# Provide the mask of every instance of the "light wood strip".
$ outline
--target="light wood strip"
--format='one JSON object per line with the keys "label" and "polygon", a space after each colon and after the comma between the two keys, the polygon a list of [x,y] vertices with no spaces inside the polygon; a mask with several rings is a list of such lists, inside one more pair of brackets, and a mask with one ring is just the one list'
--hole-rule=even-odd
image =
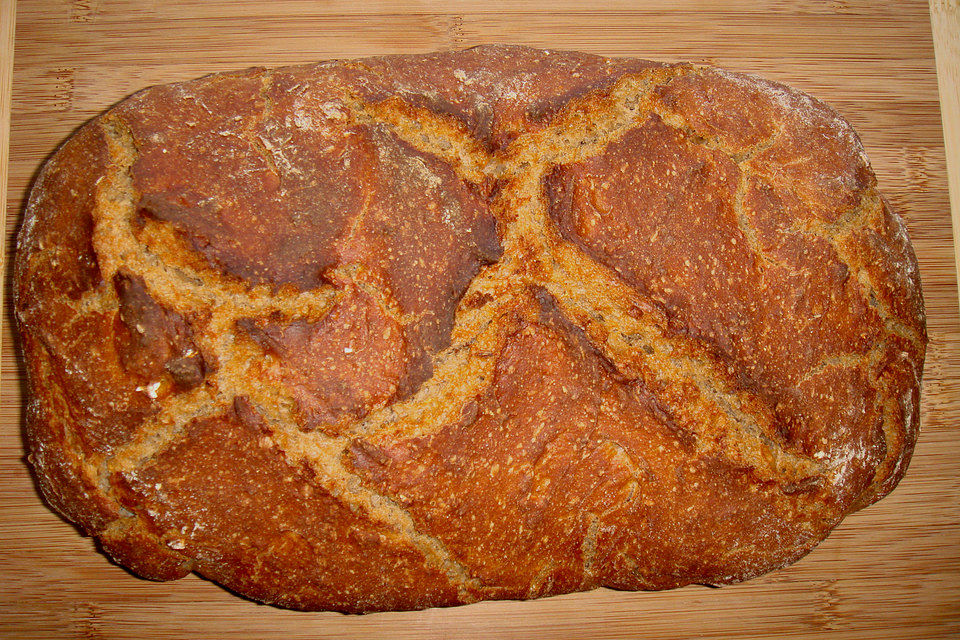
{"label": "light wood strip", "polygon": [[[7,210],[7,190],[9,158],[9,143],[14,45],[16,6],[16,0],[0,0],[0,228],[6,228]],[[6,251],[0,254],[0,271],[3,275],[3,282],[6,283],[6,272],[7,264],[5,259]],[[4,308],[6,286],[0,289],[0,308]],[[2,358],[3,348],[0,344],[0,358]],[[2,372],[0,372],[0,387],[2,387]]]}
{"label": "light wood strip", "polygon": [[952,219],[955,257],[958,273],[960,273],[960,0],[930,0],[931,23],[935,48],[940,97],[940,106],[945,146]]}

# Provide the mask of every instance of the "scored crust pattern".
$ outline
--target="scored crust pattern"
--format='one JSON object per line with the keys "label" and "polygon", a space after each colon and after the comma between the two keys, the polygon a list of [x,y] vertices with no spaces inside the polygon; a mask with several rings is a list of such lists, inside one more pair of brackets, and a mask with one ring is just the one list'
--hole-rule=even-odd
{"label": "scored crust pattern", "polygon": [[78,132],[44,168],[31,197],[16,259],[17,309],[32,394],[27,415],[31,459],[50,505],[97,537],[106,552],[144,577],[172,580],[193,570],[249,597],[294,608],[370,611],[458,604],[493,598],[527,598],[592,588],[653,589],[744,580],[797,560],[827,535],[846,514],[886,495],[902,477],[916,439],[920,381],[926,338],[916,262],[902,223],[882,199],[854,132],[827,107],[780,85],[712,69],[487,46],[459,53],[226,74],[137,94]]}

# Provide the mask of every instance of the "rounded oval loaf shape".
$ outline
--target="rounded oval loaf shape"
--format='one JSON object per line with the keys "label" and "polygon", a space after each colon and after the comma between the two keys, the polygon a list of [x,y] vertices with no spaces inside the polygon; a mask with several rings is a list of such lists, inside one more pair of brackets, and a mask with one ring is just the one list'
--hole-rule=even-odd
{"label": "rounded oval loaf shape", "polygon": [[882,197],[856,134],[836,112],[800,92],[761,79],[711,68],[489,45],[460,52],[377,58],[217,75],[139,92],[80,129],[45,165],[30,196],[15,258],[16,309],[29,378],[28,442],[39,485],[51,506],[97,539],[105,552],[140,576],[164,581],[196,572],[250,598],[291,608],[364,612],[536,597],[604,586],[632,590],[738,582],[784,566],[807,554],[847,515],[892,491],[907,467],[915,443],[926,332],[917,263],[902,222]]}

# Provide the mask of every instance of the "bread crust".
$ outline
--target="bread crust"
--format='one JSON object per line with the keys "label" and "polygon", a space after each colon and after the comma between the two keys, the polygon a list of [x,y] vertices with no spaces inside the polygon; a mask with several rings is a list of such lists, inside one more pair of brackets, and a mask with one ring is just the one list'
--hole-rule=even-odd
{"label": "bread crust", "polygon": [[27,435],[31,463],[48,504],[98,540],[104,551],[142,577],[169,581],[195,571],[253,599],[295,609],[362,612],[447,606],[487,599],[523,599],[595,588],[652,589],[743,581],[794,562],[823,540],[846,515],[889,494],[904,475],[918,434],[919,394],[927,338],[919,273],[904,224],[882,196],[859,140],[847,121],[819,101],[782,85],[713,68],[485,45],[465,51],[344,61],[270,70],[254,69],[142,90],[81,128],[44,165],[28,200],[15,261],[15,307],[28,376]]}

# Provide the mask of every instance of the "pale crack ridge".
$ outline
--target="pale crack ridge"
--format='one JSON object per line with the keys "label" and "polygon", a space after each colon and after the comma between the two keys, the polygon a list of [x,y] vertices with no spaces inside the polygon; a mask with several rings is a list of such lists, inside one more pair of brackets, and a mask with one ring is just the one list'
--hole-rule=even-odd
{"label": "pale crack ridge", "polygon": [[685,68],[679,66],[650,70],[643,73],[623,75],[608,91],[589,94],[570,103],[543,129],[521,135],[497,156],[501,175],[508,177],[521,176],[537,168],[546,169],[554,165],[578,162],[602,153],[609,144],[621,138],[653,111],[651,95],[656,88],[683,73]]}
{"label": "pale crack ridge", "polygon": [[668,320],[657,307],[641,299],[636,292],[615,280],[613,275],[595,265],[585,266],[585,257],[574,247],[566,245],[557,248],[550,279],[545,287],[557,300],[566,315],[584,326],[593,343],[624,377],[641,382],[667,409],[674,421],[693,436],[697,450],[722,456],[753,468],[761,479],[790,485],[818,476],[823,469],[815,460],[792,450],[775,434],[775,417],[763,398],[739,387],[734,382],[734,372],[709,353],[700,342],[668,330]]}
{"label": "pale crack ridge", "polygon": [[856,232],[863,230],[876,229],[883,223],[884,207],[882,199],[876,187],[870,187],[863,194],[859,203],[832,224],[821,222],[803,222],[794,226],[790,230],[815,236],[827,241],[850,271],[861,289],[863,298],[879,315],[890,338],[898,336],[906,340],[915,348],[922,352],[926,341],[921,331],[904,323],[879,293],[879,288],[866,268],[866,264],[848,244]]}
{"label": "pale crack ridge", "polygon": [[354,96],[343,96],[344,103],[355,122],[373,127],[385,126],[399,138],[418,150],[436,156],[451,166],[461,179],[477,184],[483,183],[488,177],[496,178],[500,171],[491,154],[476,140],[462,123],[451,118],[446,118],[426,109],[411,106],[396,96],[377,103],[366,102]]}
{"label": "pale crack ridge", "polygon": [[258,411],[271,422],[273,442],[283,453],[290,466],[307,465],[318,474],[318,481],[334,497],[361,509],[375,520],[388,526],[402,542],[406,542],[421,552],[428,564],[442,571],[457,589],[460,599],[465,603],[477,600],[475,593],[485,585],[474,577],[466,566],[458,561],[440,538],[422,532],[408,511],[391,498],[367,487],[359,476],[349,471],[342,461],[345,450],[351,445],[351,439],[344,437],[330,437],[314,432],[307,435],[292,425],[290,420],[273,415],[268,407],[257,406]]}
{"label": "pale crack ridge", "polygon": [[[900,399],[893,393],[889,392],[885,394],[889,399],[883,403],[881,415],[881,428],[886,448],[884,460],[874,470],[872,479],[849,510],[855,511],[870,504],[883,486],[896,476],[902,463],[900,452],[905,433],[912,427],[909,423],[903,425],[902,430],[895,421],[901,409],[898,405]],[[849,369],[858,368],[866,372],[875,388],[880,389],[889,385],[881,375],[880,364],[889,347],[890,335],[882,340],[875,342],[867,353],[860,352],[833,354],[827,354],[804,375],[794,386],[799,387],[831,369]],[[846,470],[849,459],[842,455],[838,457],[832,456],[822,461],[830,467],[830,471],[837,479],[841,479]],[[919,385],[919,373],[915,371],[917,385]]]}
{"label": "pale crack ridge", "polygon": [[525,286],[522,281],[514,276],[502,275],[505,270],[492,267],[490,272],[477,277],[464,297],[468,298],[476,292],[488,295],[492,299],[476,309],[461,308],[453,332],[450,346],[435,356],[433,374],[412,396],[374,411],[348,431],[372,443],[387,443],[401,439],[427,436],[446,425],[454,424],[460,419],[464,407],[482,395],[493,379],[496,362],[504,338],[503,325],[503,314],[513,300],[518,287]]}
{"label": "pale crack ridge", "polygon": [[176,441],[187,426],[195,421],[222,415],[226,408],[206,384],[191,390],[177,394],[165,399],[162,410],[147,420],[140,428],[135,438],[112,452],[101,462],[101,485],[105,482],[109,483],[109,479],[114,473],[125,474],[134,472],[155,459],[156,455],[164,450],[172,443]]}

